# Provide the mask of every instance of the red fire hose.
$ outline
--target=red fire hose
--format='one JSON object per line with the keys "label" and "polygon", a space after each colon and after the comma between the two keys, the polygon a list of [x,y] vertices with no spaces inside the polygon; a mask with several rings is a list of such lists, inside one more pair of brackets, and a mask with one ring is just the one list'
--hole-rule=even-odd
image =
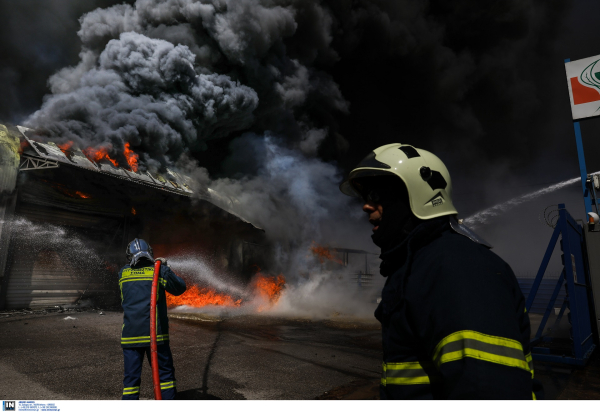
{"label": "red fire hose", "polygon": [[156,322],[157,317],[156,314],[156,309],[158,289],[158,281],[161,264],[161,260],[155,261],[151,293],[150,316],[150,327],[151,349],[151,362],[153,382],[154,394],[156,400],[162,400],[162,396],[161,392],[160,383],[158,363],[157,347]]}

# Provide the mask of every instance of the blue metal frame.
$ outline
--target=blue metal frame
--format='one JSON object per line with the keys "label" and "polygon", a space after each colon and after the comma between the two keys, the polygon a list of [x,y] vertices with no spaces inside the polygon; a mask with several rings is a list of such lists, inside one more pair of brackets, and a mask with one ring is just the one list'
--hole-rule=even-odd
{"label": "blue metal frame", "polygon": [[[579,121],[574,121],[574,127],[578,157],[580,173],[581,176],[585,211],[587,217],[588,212],[592,212],[592,202],[591,198],[590,193],[586,184],[587,178],[587,171],[586,167],[584,151],[583,147],[581,130]],[[568,58],[563,61],[566,63],[570,62],[570,58]]]}
{"label": "blue metal frame", "polygon": [[[559,204],[559,217],[549,244],[526,302],[526,310],[530,310],[560,234],[561,238],[560,242],[563,253],[563,269],[535,337],[531,342],[533,360],[555,362],[584,366],[595,348],[592,337],[592,327],[589,310],[586,279],[586,269],[583,258],[583,229],[570,215],[565,208],[565,204]],[[573,347],[570,355],[560,355],[552,354],[550,348],[534,346],[540,343],[551,343],[553,339],[547,336],[543,336],[544,329],[561,287],[566,282],[567,295],[554,327],[558,324],[566,308],[570,309],[569,318],[571,323]]]}

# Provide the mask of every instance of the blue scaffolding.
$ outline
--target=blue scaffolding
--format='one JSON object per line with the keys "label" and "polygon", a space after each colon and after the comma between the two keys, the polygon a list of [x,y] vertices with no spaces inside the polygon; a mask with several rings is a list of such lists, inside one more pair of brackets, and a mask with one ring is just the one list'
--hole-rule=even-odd
{"label": "blue scaffolding", "polygon": [[[533,359],[539,361],[555,362],[581,366],[585,364],[595,348],[588,299],[589,280],[584,257],[584,248],[583,229],[570,215],[567,211],[564,204],[559,204],[559,217],[551,239],[526,302],[526,308],[529,313],[560,235],[561,242],[563,270],[557,282],[536,334],[531,342]],[[555,323],[557,326],[568,307],[569,311],[568,318],[571,325],[571,339],[570,350],[566,353],[557,351],[552,345],[554,338],[543,335],[544,328],[554,307],[556,299],[563,284],[566,289],[566,295]]]}

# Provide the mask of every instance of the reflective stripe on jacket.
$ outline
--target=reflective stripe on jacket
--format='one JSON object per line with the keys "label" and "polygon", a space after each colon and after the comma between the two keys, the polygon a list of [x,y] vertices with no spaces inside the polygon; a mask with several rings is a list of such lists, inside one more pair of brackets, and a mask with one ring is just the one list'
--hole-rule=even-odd
{"label": "reflective stripe on jacket", "polygon": [[543,394],[540,383],[535,379],[529,345],[530,335],[529,317],[525,310],[525,301],[512,270],[504,261],[486,248],[451,230],[445,218],[437,218],[420,224],[403,242],[382,254],[381,272],[388,277],[382,293],[382,300],[375,313],[382,326],[384,360],[381,383],[381,399],[535,399]]}
{"label": "reflective stripe on jacket", "polygon": [[[119,272],[119,283],[124,314],[121,342],[123,347],[141,347],[150,345],[150,294],[154,271],[154,263],[144,260],[134,268],[126,264]],[[162,344],[169,341],[167,311],[165,290],[174,295],[179,295],[186,291],[185,282],[179,277],[166,265],[161,265],[159,277],[159,287],[157,299],[157,344]]]}

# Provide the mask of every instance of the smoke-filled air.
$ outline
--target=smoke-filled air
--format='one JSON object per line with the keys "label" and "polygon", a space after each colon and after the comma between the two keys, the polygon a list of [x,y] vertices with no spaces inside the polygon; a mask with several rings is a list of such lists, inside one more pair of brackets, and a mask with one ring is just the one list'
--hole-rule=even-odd
{"label": "smoke-filled air", "polygon": [[[168,167],[191,177],[196,187],[210,188],[212,202],[264,229],[280,267],[268,279],[281,287],[270,301],[274,312],[326,316],[339,312],[372,316],[376,294],[353,306],[354,285],[336,281],[341,270],[318,262],[310,248],[319,245],[379,252],[370,239],[370,227],[358,201],[342,195],[337,187],[350,168],[377,146],[393,142],[411,143],[439,154],[451,166],[464,165],[455,175],[458,182],[477,168],[492,168],[515,150],[511,142],[525,143],[531,135],[528,128],[539,115],[538,90],[546,90],[544,74],[530,75],[518,69],[538,58],[530,53],[540,40],[553,41],[552,25],[567,5],[509,1],[487,10],[487,5],[446,7],[445,2],[312,0],[139,0],[91,10],[79,17],[79,61],[56,71],[47,81],[49,91],[40,107],[21,123],[35,130],[36,138],[106,153],[119,166],[132,168],[131,151],[136,155],[135,169],[155,173]],[[258,286],[228,283],[228,275],[215,272],[201,256],[184,256],[173,260],[173,268],[197,279],[199,296],[205,286],[229,295],[231,303],[256,301]],[[536,155],[527,144],[522,144],[517,168]],[[378,274],[376,253],[366,270]],[[504,144],[481,150],[501,135]],[[470,219],[476,224],[487,216],[485,212]],[[515,125],[516,133],[507,133],[507,124]],[[478,31],[464,29],[475,21]]]}

